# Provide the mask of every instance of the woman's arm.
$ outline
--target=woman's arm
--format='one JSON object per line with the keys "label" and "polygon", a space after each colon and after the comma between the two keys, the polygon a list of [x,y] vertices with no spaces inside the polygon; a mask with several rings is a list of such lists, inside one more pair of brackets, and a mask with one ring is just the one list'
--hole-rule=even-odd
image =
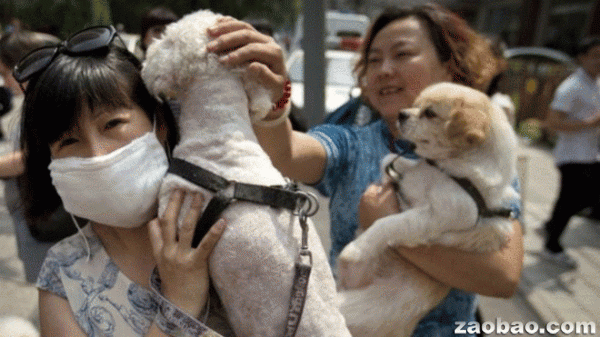
{"label": "woman's arm", "polygon": [[[228,18],[223,18],[208,31],[215,39],[207,46],[208,50],[222,55],[221,62],[229,66],[238,66],[247,65],[251,76],[258,78],[262,83],[276,94],[272,101],[277,102],[283,94],[283,89],[287,78],[282,49],[272,38],[257,31],[248,23]],[[261,145],[273,162],[275,167],[288,177],[306,183],[317,183],[323,175],[326,162],[326,151],[317,140],[305,134],[291,130],[291,124],[288,119],[284,119],[281,124],[270,126],[255,126],[254,130]],[[284,109],[272,110],[264,120],[276,120],[286,112],[289,106]]]}
{"label": "woman's arm", "polygon": [[469,252],[457,248],[435,245],[428,247],[417,247],[413,248],[399,247],[396,249],[403,257],[434,278],[449,286],[487,296],[508,298],[512,296],[518,287],[522,269],[524,252],[523,245],[523,238],[520,223],[513,221],[513,232],[507,245],[500,250],[488,253]]}
{"label": "woman's arm", "polygon": [[21,175],[24,171],[23,155],[21,151],[16,151],[4,155],[0,157],[0,178],[10,178],[15,177]]}
{"label": "woman's arm", "polygon": [[570,119],[566,113],[558,110],[550,109],[546,118],[542,124],[549,129],[554,131],[569,132],[577,132],[586,129],[598,127],[600,126],[600,112],[590,118],[583,120],[578,120]]}
{"label": "woman's arm", "polygon": [[254,130],[259,142],[272,161],[274,165],[283,175],[307,184],[313,184],[318,182],[322,177],[324,173],[327,157],[324,147],[315,139],[304,133],[292,130],[291,124],[289,119],[277,126],[271,127],[265,127],[255,126]]}
{"label": "woman's arm", "polygon": [[86,336],[84,332],[80,327],[75,317],[67,300],[53,293],[43,290],[39,290],[38,294],[39,300],[39,313],[41,336],[63,336],[84,337]]}
{"label": "woman's arm", "polygon": [[[518,285],[522,269],[524,252],[522,231],[519,222],[513,221],[513,232],[506,246],[498,251],[487,253],[468,252],[457,248],[435,245],[427,247],[417,247],[413,248],[399,247],[397,249],[401,256],[435,279],[451,287],[473,292],[488,296],[501,297],[509,297],[513,295]],[[395,194],[391,186],[370,185],[363,195],[359,207],[359,220],[362,229],[367,228],[378,218],[397,213],[399,209]]]}

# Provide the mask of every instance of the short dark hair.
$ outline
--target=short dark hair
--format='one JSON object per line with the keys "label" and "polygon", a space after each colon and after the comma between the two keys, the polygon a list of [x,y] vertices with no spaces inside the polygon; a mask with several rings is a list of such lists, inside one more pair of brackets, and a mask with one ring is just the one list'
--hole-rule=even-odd
{"label": "short dark hair", "polygon": [[176,131],[173,116],[165,111],[165,106],[149,93],[141,78],[141,62],[124,48],[114,45],[109,47],[108,52],[97,54],[71,56],[60,53],[45,70],[31,79],[28,83],[24,98],[21,132],[21,148],[25,155],[25,172],[18,180],[26,218],[32,222],[43,219],[54,211],[60,204],[60,199],[52,183],[48,168],[51,159],[50,144],[56,141],[65,132],[72,128],[85,108],[93,110],[100,107],[129,107],[136,105],[143,109],[151,121],[160,113],[164,118],[168,127],[170,144],[176,144]]}
{"label": "short dark hair", "polygon": [[591,49],[596,46],[600,46],[600,36],[588,36],[583,38],[582,38],[577,45],[575,53],[575,56],[579,56],[585,54]]}
{"label": "short dark hair", "polygon": [[[148,9],[142,16],[141,19],[141,40],[143,41],[145,36],[149,29],[155,26],[161,26],[169,24],[179,20],[179,16],[167,7],[159,6]],[[142,42],[142,48],[146,48],[148,46],[144,46]]]}

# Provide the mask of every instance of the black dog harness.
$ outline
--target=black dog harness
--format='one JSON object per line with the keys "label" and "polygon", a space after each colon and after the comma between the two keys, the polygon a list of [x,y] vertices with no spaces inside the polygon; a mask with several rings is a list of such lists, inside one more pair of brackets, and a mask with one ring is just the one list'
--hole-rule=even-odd
{"label": "black dog harness", "polygon": [[[470,180],[466,178],[461,178],[450,175],[447,175],[469,194],[476,204],[478,209],[478,217],[495,217],[514,218],[513,211],[508,208],[504,208],[492,209],[488,208],[482,195]],[[393,160],[385,169],[386,173],[396,181],[400,181],[402,178],[402,174],[396,171],[393,167]],[[402,199],[406,201],[406,199],[399,187],[397,184],[396,189]],[[435,162],[427,159],[427,163],[439,169]]]}
{"label": "black dog harness", "polygon": [[312,265],[312,255],[308,248],[307,223],[307,217],[314,215],[318,209],[318,203],[315,197],[298,189],[297,184],[291,183],[285,186],[264,186],[244,183],[228,180],[214,173],[181,159],[172,158],[168,172],[179,176],[198,186],[202,187],[214,193],[196,226],[191,247],[196,248],[209,229],[218,219],[226,208],[235,201],[245,201],[289,210],[299,217],[299,221],[302,228],[302,242],[298,258],[295,267],[295,276],[292,287],[292,293],[284,337],[293,337],[297,330],[304,306],[309,277]]}

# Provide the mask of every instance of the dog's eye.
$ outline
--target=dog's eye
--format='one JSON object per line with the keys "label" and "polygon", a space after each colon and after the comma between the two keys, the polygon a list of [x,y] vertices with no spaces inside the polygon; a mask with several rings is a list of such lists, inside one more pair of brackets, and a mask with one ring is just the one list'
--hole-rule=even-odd
{"label": "dog's eye", "polygon": [[437,117],[437,115],[432,109],[428,107],[429,108],[425,108],[421,113],[420,117],[425,117],[423,118],[431,119]]}

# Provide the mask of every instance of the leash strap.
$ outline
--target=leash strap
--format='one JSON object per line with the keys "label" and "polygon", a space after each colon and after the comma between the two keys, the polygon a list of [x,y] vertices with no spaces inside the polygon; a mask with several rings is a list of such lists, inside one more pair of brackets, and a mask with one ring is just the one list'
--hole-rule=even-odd
{"label": "leash strap", "polygon": [[221,190],[216,192],[209,202],[205,210],[201,216],[195,228],[191,244],[192,248],[196,248],[199,244],[201,240],[207,233],[209,229],[218,219],[223,211],[233,202],[233,198],[227,194],[227,190]]}
{"label": "leash strap", "polygon": [[283,208],[294,211],[309,199],[306,195],[298,192],[295,186],[286,188],[275,186],[264,186],[230,181],[214,173],[181,159],[173,158],[171,161],[168,172],[179,176],[189,181],[214,193],[214,197],[210,201],[196,226],[194,236],[192,242],[192,247],[196,247],[212,225],[216,222],[221,214],[233,201],[237,200],[272,206],[276,208]]}
{"label": "leash strap", "polygon": [[509,218],[513,217],[513,213],[511,209],[505,208],[493,209],[489,209],[485,203],[483,197],[476,187],[472,183],[469,179],[450,176],[456,183],[460,186],[473,198],[477,205],[478,209],[478,213],[480,217],[504,217]]}
{"label": "leash strap", "polygon": [[312,267],[312,255],[308,248],[308,226],[306,220],[306,212],[302,210],[299,216],[300,223],[302,230],[302,244],[298,258],[295,267],[295,274],[292,286],[292,290],[285,331],[283,337],[294,337],[298,328],[304,307],[307,294],[308,282]]}

